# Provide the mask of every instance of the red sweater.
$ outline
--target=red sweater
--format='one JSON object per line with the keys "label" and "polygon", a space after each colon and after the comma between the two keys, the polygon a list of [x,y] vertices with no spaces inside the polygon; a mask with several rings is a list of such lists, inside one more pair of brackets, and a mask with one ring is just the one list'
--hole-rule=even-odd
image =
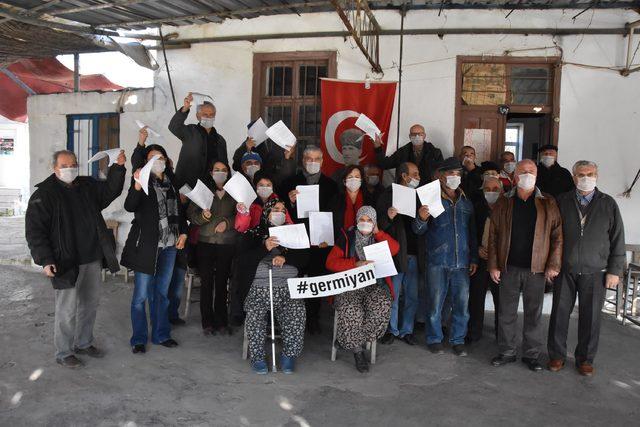
{"label": "red sweater", "polygon": [[[238,232],[243,233],[252,228],[257,226],[260,222],[263,210],[263,206],[257,202],[253,202],[249,208],[249,212],[242,214],[244,213],[237,212],[236,214],[234,227]],[[294,224],[287,210],[285,224]],[[276,198],[277,196],[274,192],[268,199]]]}

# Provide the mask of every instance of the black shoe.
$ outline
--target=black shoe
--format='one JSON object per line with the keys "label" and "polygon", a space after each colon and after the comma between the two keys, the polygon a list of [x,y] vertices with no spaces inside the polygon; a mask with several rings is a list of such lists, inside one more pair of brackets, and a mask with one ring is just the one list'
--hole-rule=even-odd
{"label": "black shoe", "polygon": [[146,353],[146,346],[143,344],[137,344],[132,347],[132,353],[135,354],[142,353],[140,354]]}
{"label": "black shoe", "polygon": [[543,366],[541,365],[537,359],[531,358],[526,358],[522,357],[522,362],[527,365],[528,368],[532,371],[536,372],[541,371],[543,370]]}
{"label": "black shoe", "polygon": [[168,340],[161,342],[160,345],[161,345],[168,348],[172,348],[178,346],[178,344],[175,340],[171,339],[168,339]]}
{"label": "black shoe", "polygon": [[57,363],[64,367],[73,369],[78,368],[84,366],[84,363],[74,355],[70,355],[61,359],[56,359]]}
{"label": "black shoe", "polygon": [[388,332],[386,332],[380,340],[381,344],[383,344],[388,345],[393,343],[395,339],[395,337],[392,333]]}
{"label": "black shoe", "polygon": [[357,353],[354,353],[355,364],[356,368],[360,373],[364,373],[369,371],[369,363],[365,355],[365,351],[361,351]]}
{"label": "black shoe", "polygon": [[104,356],[104,352],[103,352],[94,346],[92,345],[88,347],[83,349],[75,349],[75,353],[78,354],[82,355],[86,355],[93,358],[103,358]]}
{"label": "black shoe", "polygon": [[468,354],[466,350],[466,346],[463,344],[456,344],[458,345],[453,345],[452,349],[453,349],[454,354],[461,357],[466,357]]}
{"label": "black shoe", "polygon": [[411,346],[413,346],[417,343],[413,335],[414,334],[407,334],[402,337],[401,338],[402,341]]}
{"label": "black shoe", "polygon": [[430,352],[434,354],[444,354],[444,351],[442,343],[435,343],[431,344],[428,344],[427,347]]}
{"label": "black shoe", "polygon": [[425,330],[425,323],[423,322],[415,322],[414,326],[414,330],[417,331],[421,331]]}
{"label": "black shoe", "polygon": [[171,325],[176,326],[182,326],[186,325],[186,321],[180,318],[176,318],[174,319],[170,319],[169,321]]}
{"label": "black shoe", "polygon": [[515,355],[511,356],[506,356],[501,354],[495,357],[491,360],[491,364],[496,367],[505,365],[509,363],[512,363],[516,361],[516,357]]}

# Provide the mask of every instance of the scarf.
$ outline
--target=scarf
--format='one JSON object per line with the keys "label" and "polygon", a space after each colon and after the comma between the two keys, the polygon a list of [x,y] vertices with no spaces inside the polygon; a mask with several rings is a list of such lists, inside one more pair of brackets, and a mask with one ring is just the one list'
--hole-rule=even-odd
{"label": "scarf", "polygon": [[351,199],[347,191],[345,191],[345,208],[343,224],[345,230],[347,230],[356,224],[356,214],[358,210],[362,207],[363,203],[363,199],[362,190],[359,190],[356,197],[355,203],[352,203]]}
{"label": "scarf", "polygon": [[309,174],[303,167],[302,171],[303,175],[306,179],[307,185],[314,185],[319,183],[321,172],[319,172],[316,174]]}
{"label": "scarf", "polygon": [[[367,235],[363,235],[356,227],[355,232],[355,252],[359,261],[365,260],[366,259],[363,248],[374,243],[375,243],[374,235],[373,231]],[[360,218],[365,215],[369,217],[375,225],[377,222],[377,217],[376,212],[374,208],[370,206],[362,206],[358,211],[356,215],[356,225]]]}
{"label": "scarf", "polygon": [[[246,233],[255,238],[263,241],[269,237],[269,233],[268,229],[272,226],[269,221],[269,216],[274,207],[278,203],[283,203],[279,198],[274,197],[267,200],[264,204],[259,224],[256,226],[248,230]],[[286,209],[285,214],[286,216]]]}
{"label": "scarf", "polygon": [[157,198],[159,221],[159,232],[158,247],[163,248],[173,246],[177,241],[179,230],[179,222],[178,203],[175,192],[173,190],[171,182],[165,173],[162,180],[157,179],[153,179],[153,185]]}

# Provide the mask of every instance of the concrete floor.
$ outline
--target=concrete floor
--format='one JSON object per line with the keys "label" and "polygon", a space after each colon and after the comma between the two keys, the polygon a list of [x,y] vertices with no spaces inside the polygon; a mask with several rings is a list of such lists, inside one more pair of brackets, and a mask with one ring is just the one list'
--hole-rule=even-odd
{"label": "concrete floor", "polygon": [[[604,321],[596,376],[590,379],[580,377],[570,365],[560,373],[531,373],[520,363],[494,369],[488,362],[497,350],[488,326],[485,340],[474,346],[468,358],[458,358],[450,353],[434,357],[423,345],[410,347],[400,341],[388,346],[378,345],[378,362],[367,375],[356,373],[350,353],[339,353],[337,362],[330,362],[330,331],[326,326],[323,335],[308,338],[295,375],[287,376],[280,373],[258,376],[251,373],[247,362],[240,359],[242,335],[206,338],[200,333],[198,308],[195,304],[188,325],[173,331],[181,346],[174,349],[152,346],[146,355],[132,355],[128,345],[130,331],[129,308],[132,285],[110,277],[105,284],[95,332],[99,346],[108,352],[103,360],[88,359],[86,367],[72,372],[54,363],[52,340],[53,293],[49,283],[36,268],[18,266],[0,266],[0,326],[0,426],[65,425],[119,426],[148,425],[283,425],[289,426],[386,425],[603,425],[637,420],[640,413],[640,336],[637,330],[621,326],[607,315]],[[571,333],[570,347],[575,345],[575,328]],[[485,323],[491,325],[490,314]]]}

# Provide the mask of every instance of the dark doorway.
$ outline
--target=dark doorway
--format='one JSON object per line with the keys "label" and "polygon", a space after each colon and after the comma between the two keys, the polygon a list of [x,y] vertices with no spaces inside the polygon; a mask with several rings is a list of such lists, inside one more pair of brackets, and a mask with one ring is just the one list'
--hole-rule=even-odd
{"label": "dark doorway", "polygon": [[551,114],[545,114],[513,113],[507,116],[505,136],[505,151],[509,151],[513,152],[517,160],[530,159],[537,161],[537,153],[540,146],[551,143]]}

